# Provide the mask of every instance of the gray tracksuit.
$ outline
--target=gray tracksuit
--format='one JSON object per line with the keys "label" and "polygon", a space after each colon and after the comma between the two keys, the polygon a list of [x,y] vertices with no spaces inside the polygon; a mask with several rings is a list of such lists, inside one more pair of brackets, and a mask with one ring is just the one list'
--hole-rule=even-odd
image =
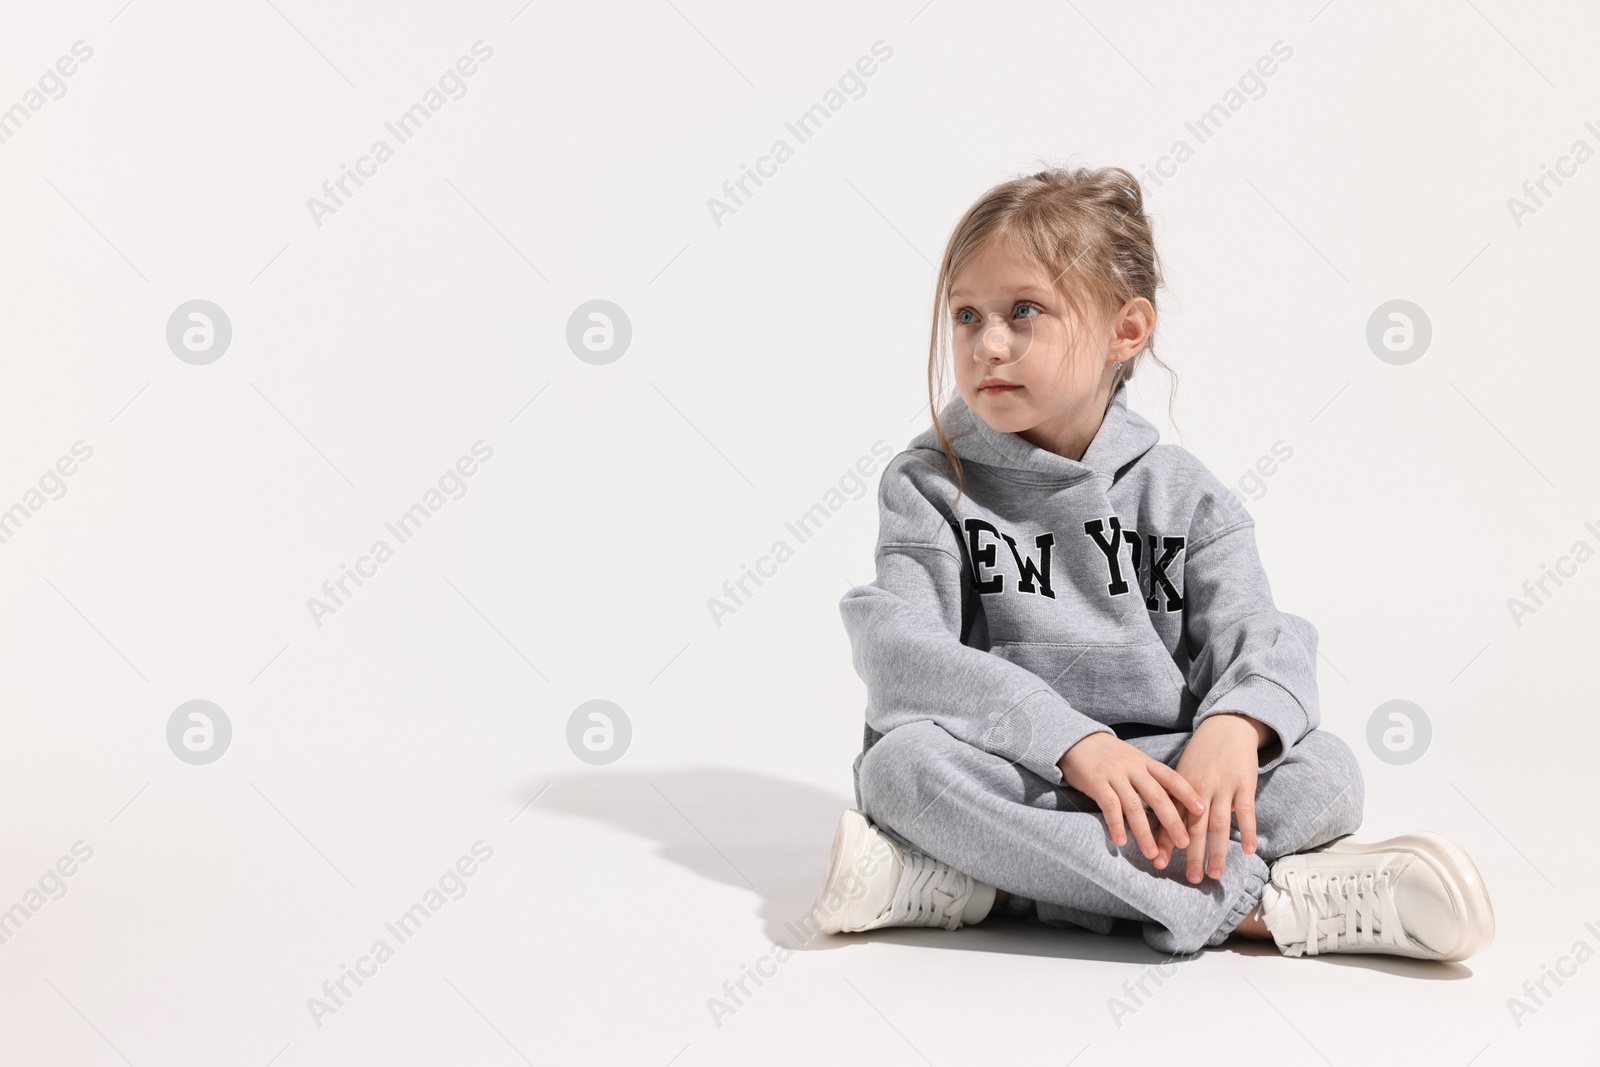
{"label": "gray tracksuit", "polygon": [[[1188,451],[1159,441],[1156,427],[1127,407],[1127,385],[1119,385],[1081,462],[1071,460],[989,427],[955,395],[940,417],[964,470],[966,488],[958,503],[953,472],[930,427],[889,463],[881,477],[876,581],[847,591],[839,606],[867,692],[865,743],[855,765],[858,806],[899,839],[1013,894],[1012,910],[1108,932],[1113,916],[1145,921],[1146,941],[1172,953],[1219,942],[1258,901],[1268,859],[1352,832],[1360,822],[1363,791],[1359,766],[1345,743],[1319,729],[1315,627],[1275,606],[1255,545],[1253,521],[1237,498]],[[1112,732],[1172,766],[1197,723],[1223,710],[1241,712],[1268,725],[1277,737],[1263,750],[1257,801],[1258,853],[1246,856],[1234,834],[1222,881],[1183,882],[1182,849],[1162,872],[1140,854],[1131,832],[1119,858],[1096,803],[1063,783],[1056,761],[1090,732]]]}

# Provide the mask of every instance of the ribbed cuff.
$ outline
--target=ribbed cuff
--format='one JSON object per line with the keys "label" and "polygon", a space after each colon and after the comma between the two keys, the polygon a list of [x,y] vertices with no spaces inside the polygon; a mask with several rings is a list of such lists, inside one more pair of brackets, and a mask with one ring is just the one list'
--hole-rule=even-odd
{"label": "ribbed cuff", "polygon": [[1206,942],[1206,947],[1216,946],[1230,937],[1244,919],[1260,902],[1270,874],[1270,866],[1256,854],[1244,854],[1244,861],[1256,860],[1256,866],[1246,875],[1243,885],[1234,899],[1220,926]]}

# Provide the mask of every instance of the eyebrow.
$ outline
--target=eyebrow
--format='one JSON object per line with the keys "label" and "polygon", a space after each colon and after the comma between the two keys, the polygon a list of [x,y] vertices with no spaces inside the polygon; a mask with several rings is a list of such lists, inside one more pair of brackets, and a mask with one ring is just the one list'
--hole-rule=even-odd
{"label": "eyebrow", "polygon": [[[1016,291],[1019,293],[1028,293],[1045,296],[1054,296],[1055,294],[1049,290],[1034,284],[1030,283],[1019,287]],[[953,299],[968,295],[964,291],[956,290],[951,292],[950,297]]]}

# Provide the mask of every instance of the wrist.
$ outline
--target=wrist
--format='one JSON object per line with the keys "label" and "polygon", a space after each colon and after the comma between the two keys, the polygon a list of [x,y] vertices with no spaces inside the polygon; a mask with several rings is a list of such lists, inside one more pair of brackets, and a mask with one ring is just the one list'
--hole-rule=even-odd
{"label": "wrist", "polygon": [[1255,737],[1257,750],[1272,744],[1276,737],[1276,732],[1260,721],[1241,712],[1231,711],[1219,711],[1206,719],[1200,724],[1203,729],[1208,723],[1221,722],[1229,728],[1238,729],[1242,732],[1247,724]]}
{"label": "wrist", "polygon": [[1071,746],[1056,760],[1055,765],[1060,772],[1064,782],[1066,779],[1068,758],[1074,750],[1092,738],[1103,736],[1115,739],[1116,735],[1108,730],[1097,730],[1086,734]]}

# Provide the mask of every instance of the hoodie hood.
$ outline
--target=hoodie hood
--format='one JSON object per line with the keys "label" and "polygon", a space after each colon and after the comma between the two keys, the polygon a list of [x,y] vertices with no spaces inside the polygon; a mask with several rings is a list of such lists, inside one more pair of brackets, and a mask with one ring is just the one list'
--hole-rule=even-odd
{"label": "hoodie hood", "polygon": [[[1081,460],[1076,461],[1034,445],[1014,433],[996,431],[973,412],[958,391],[940,412],[940,421],[955,453],[964,461],[1029,472],[1061,480],[1074,480],[1095,472],[1115,480],[1124,467],[1138,459],[1159,441],[1159,432],[1154,425],[1127,406],[1127,383],[1121,380],[1113,392],[1101,424]],[[909,448],[943,451],[931,425],[910,442]]]}

